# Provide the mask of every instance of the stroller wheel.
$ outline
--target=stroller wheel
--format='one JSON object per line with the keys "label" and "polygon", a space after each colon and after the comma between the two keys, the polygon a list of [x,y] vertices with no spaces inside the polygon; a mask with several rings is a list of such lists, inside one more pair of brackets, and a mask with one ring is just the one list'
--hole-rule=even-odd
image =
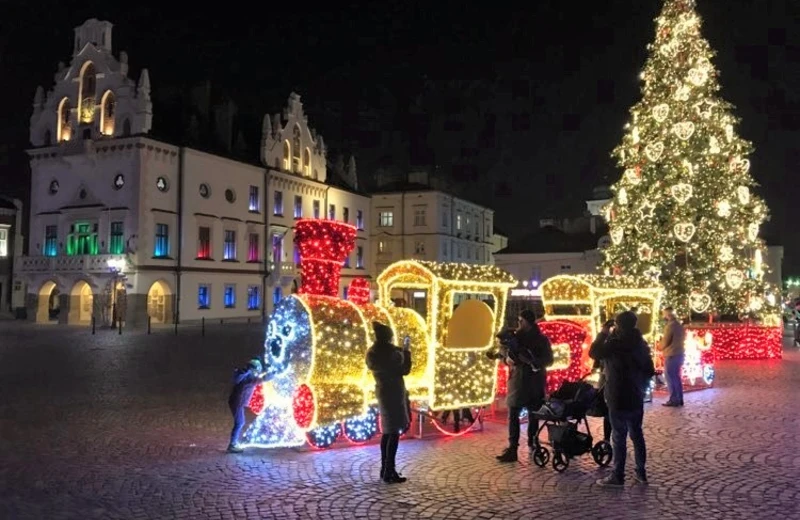
{"label": "stroller wheel", "polygon": [[569,465],[569,460],[564,454],[559,451],[556,451],[553,456],[552,465],[554,469],[558,472],[562,472],[566,470]]}
{"label": "stroller wheel", "polygon": [[543,468],[546,466],[550,459],[550,453],[548,449],[541,446],[537,446],[532,453],[532,457],[533,461],[538,467]]}
{"label": "stroller wheel", "polygon": [[611,444],[604,440],[596,443],[591,450],[591,454],[595,462],[601,467],[606,467],[612,461],[613,455],[613,450]]}

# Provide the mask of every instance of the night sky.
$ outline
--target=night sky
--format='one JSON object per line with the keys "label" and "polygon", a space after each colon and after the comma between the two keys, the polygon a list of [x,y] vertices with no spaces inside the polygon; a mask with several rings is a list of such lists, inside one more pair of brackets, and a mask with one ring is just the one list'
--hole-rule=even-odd
{"label": "night sky", "polygon": [[[377,170],[402,171],[417,167],[429,169],[460,194],[496,209],[496,223],[514,239],[534,230],[540,217],[579,214],[594,185],[613,182],[620,174],[608,154],[620,140],[630,106],[640,98],[638,76],[654,33],[654,19],[661,7],[661,0],[601,0],[585,3],[540,0],[533,2],[354,2],[325,4],[324,10],[308,10],[305,3],[235,3],[165,7],[169,2],[3,2],[0,32],[0,172],[5,192],[23,196],[29,182],[25,154],[31,105],[37,83],[49,89],[58,61],[70,61],[74,27],[91,17],[114,22],[114,55],[127,50],[133,78],[143,66],[149,69],[154,101],[154,135],[165,138],[180,135],[183,123],[174,108],[191,86],[209,80],[217,96],[231,98],[240,109],[238,127],[247,141],[252,162],[257,160],[261,116],[281,111],[292,89],[301,95],[311,124],[324,136],[331,156],[355,154],[361,182],[368,186]],[[800,274],[800,226],[794,225],[795,171],[800,160],[800,3],[786,1],[696,0],[704,34],[718,54],[713,63],[721,73],[722,96],[737,107],[741,135],[755,144],[751,170],[772,213],[765,238],[786,247],[784,274]]]}

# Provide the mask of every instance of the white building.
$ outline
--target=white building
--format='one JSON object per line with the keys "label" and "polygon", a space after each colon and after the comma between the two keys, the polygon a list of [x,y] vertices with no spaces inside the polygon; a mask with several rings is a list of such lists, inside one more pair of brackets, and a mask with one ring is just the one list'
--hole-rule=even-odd
{"label": "white building", "polygon": [[20,307],[24,306],[24,293],[20,280],[14,276],[15,271],[19,266],[19,260],[23,252],[22,213],[23,203],[19,200],[0,196],[0,317],[9,317]]}
{"label": "white building", "polygon": [[410,258],[424,260],[484,264],[491,263],[494,244],[493,225],[494,211],[485,207],[432,188],[421,178],[411,176],[408,182],[381,187],[372,194],[372,215],[374,226],[372,233],[373,272],[378,273],[393,262]]}
{"label": "white building", "polygon": [[354,277],[371,278],[369,269],[370,197],[358,191],[354,161],[350,165],[348,179],[334,179],[328,174],[326,148],[322,137],[310,128],[299,95],[292,93],[283,113],[264,117],[262,137],[262,160],[267,166],[267,187],[270,212],[268,219],[268,270],[271,274],[268,279],[269,293],[268,310],[285,295],[296,291],[301,282],[299,254],[294,247],[292,230],[295,220],[302,218],[318,218],[344,221],[357,227],[357,243],[349,257],[345,259],[340,284],[340,296],[346,297],[348,285]]}
{"label": "white building", "polygon": [[89,20],[75,30],[75,46],[70,66],[59,66],[54,85],[45,96],[43,89],[37,89],[30,129],[32,182],[29,255],[21,258],[18,270],[27,287],[28,318],[41,322],[113,324],[118,317],[127,327],[188,320],[261,317],[269,309],[275,290],[290,290],[299,275],[291,242],[292,221],[301,215],[350,220],[363,228],[345,276],[367,275],[369,197],[326,184],[325,145],[308,127],[298,96],[292,95],[283,116],[265,119],[262,159],[270,168],[242,163],[188,148],[177,147],[147,137],[152,121],[148,72],[144,68],[137,84],[127,76],[127,56],[121,52],[119,60],[111,53],[111,23]]}

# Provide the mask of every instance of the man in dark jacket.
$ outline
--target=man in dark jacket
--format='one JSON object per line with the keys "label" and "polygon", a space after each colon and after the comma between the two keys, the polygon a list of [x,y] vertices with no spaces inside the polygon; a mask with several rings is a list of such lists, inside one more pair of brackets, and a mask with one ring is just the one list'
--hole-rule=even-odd
{"label": "man in dark jacket", "polygon": [[553,364],[553,354],[550,342],[542,333],[537,324],[535,314],[529,309],[524,309],[519,316],[517,329],[512,340],[517,343],[506,350],[504,361],[509,367],[508,391],[506,401],[509,412],[509,445],[497,459],[501,462],[516,462],[520,433],[520,413],[524,407],[528,412],[528,447],[533,448],[535,444],[539,425],[538,420],[531,414],[540,408],[545,399],[546,383],[546,367]]}
{"label": "man in dark jacket", "polygon": [[228,403],[234,420],[234,424],[231,432],[230,441],[227,449],[228,453],[240,453],[244,450],[238,445],[238,439],[245,422],[245,416],[244,409],[248,405],[256,386],[264,381],[266,374],[263,370],[262,362],[259,359],[253,358],[245,369],[237,369],[234,373],[233,386]]}
{"label": "man in dark jacket", "polygon": [[616,317],[614,328],[611,323],[606,323],[592,345],[589,354],[593,359],[602,362],[606,380],[604,393],[612,429],[612,438],[614,465],[612,473],[605,478],[598,480],[597,484],[603,486],[623,486],[625,476],[624,472],[627,453],[627,437],[629,432],[634,446],[636,468],[635,479],[636,483],[647,484],[646,467],[646,447],[642,429],[643,417],[643,407],[646,389],[655,372],[650,350],[641,333],[636,327],[637,317],[633,312],[628,311],[620,314]]}

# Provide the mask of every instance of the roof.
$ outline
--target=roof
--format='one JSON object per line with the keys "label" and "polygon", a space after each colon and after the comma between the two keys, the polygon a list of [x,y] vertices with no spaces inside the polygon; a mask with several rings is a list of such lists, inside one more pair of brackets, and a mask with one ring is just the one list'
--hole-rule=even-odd
{"label": "roof", "polygon": [[403,181],[395,181],[397,182],[388,183],[375,188],[370,193],[377,194],[383,193],[404,192],[435,191],[440,191],[428,185],[420,183],[415,183]]}
{"label": "roof", "polygon": [[495,225],[493,225],[493,234],[502,236],[507,237],[509,236],[506,232],[497,226]]}
{"label": "roof", "polygon": [[494,254],[524,254],[547,253],[582,252],[589,251],[597,248],[600,235],[587,232],[577,233],[567,233],[555,226],[545,226],[517,241],[511,242],[509,246]]}
{"label": "roof", "polygon": [[404,260],[388,266],[378,279],[401,265],[410,267],[415,265],[429,272],[435,277],[445,281],[456,282],[493,283],[506,283],[510,285],[516,285],[517,281],[510,273],[496,266],[492,265],[457,263],[445,263],[417,260]]}

